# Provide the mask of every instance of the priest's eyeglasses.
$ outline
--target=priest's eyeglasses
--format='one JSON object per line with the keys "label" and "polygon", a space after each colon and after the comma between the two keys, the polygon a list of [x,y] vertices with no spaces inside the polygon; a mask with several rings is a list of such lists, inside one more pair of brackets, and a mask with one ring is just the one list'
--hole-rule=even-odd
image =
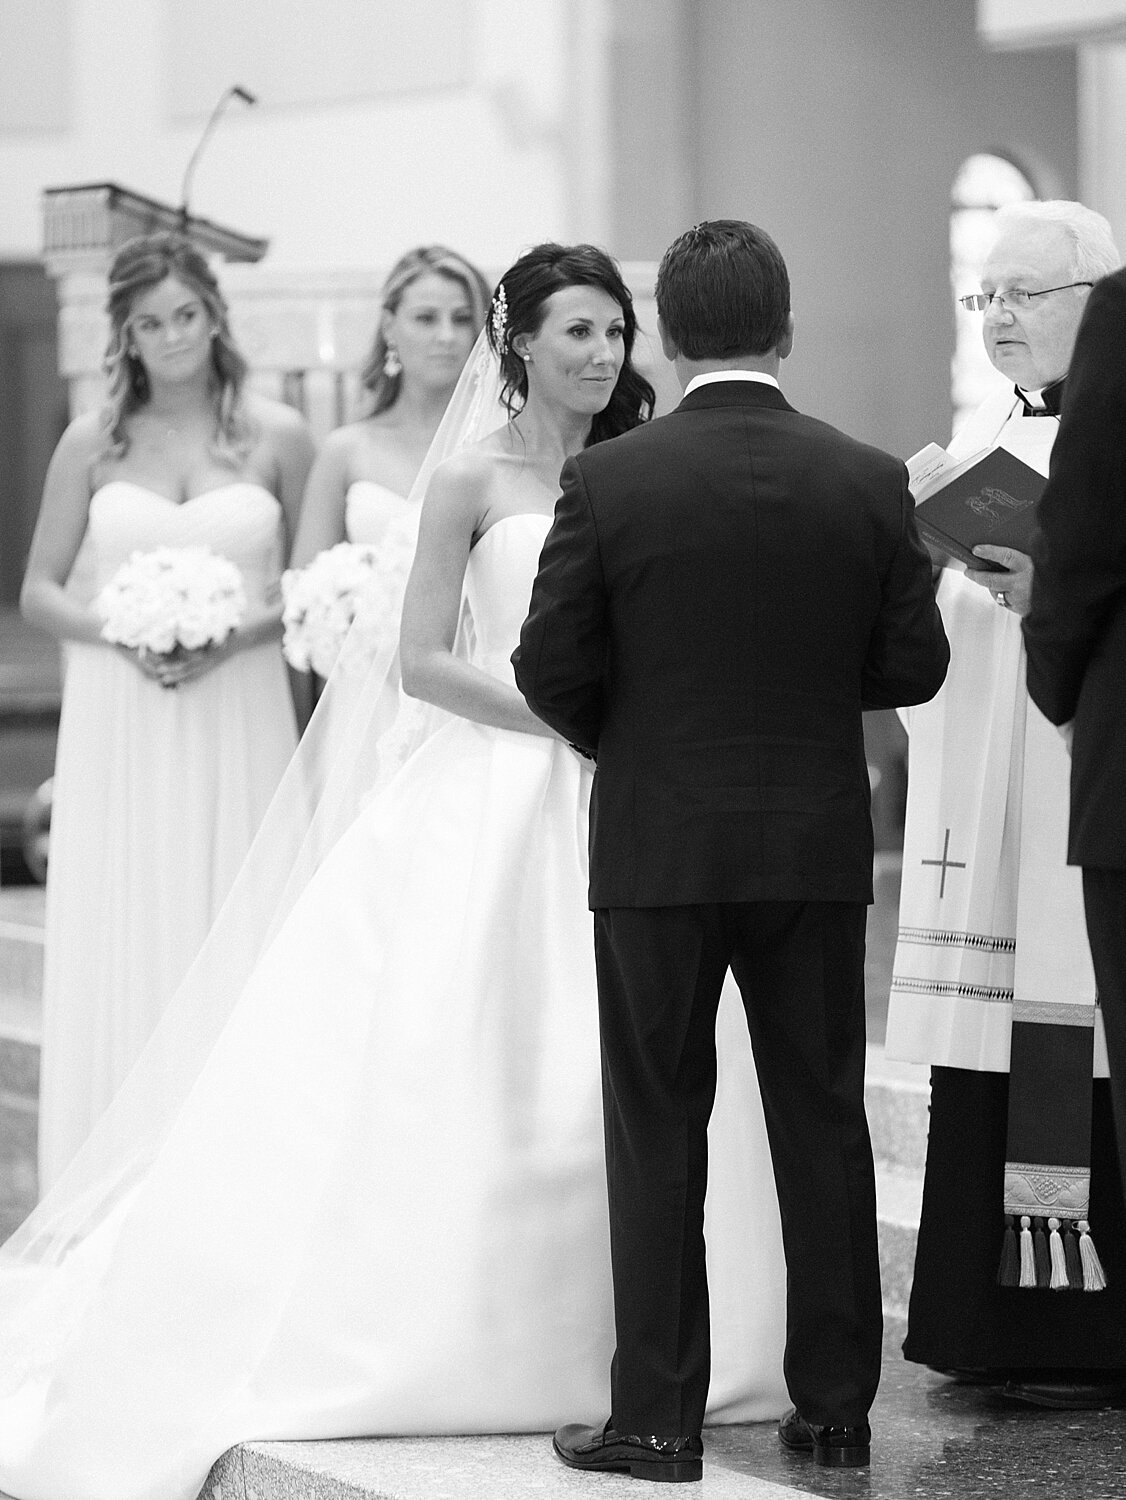
{"label": "priest's eyeglasses", "polygon": [[1033,299],[1059,291],[1083,286],[1090,287],[1095,283],[1089,281],[1080,281],[1051,288],[1035,291],[1020,289],[1010,289],[1003,292],[983,292],[962,296],[956,299],[967,311],[983,312],[994,303],[1011,312],[1027,309]]}

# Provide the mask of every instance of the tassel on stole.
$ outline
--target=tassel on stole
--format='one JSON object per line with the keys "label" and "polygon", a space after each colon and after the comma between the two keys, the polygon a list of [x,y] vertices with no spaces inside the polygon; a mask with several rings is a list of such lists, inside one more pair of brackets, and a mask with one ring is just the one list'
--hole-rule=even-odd
{"label": "tassel on stole", "polygon": [[1063,1235],[1069,1285],[1071,1289],[1080,1291],[1084,1290],[1084,1281],[1078,1236],[1074,1224],[1069,1222],[1065,1227]]}
{"label": "tassel on stole", "polygon": [[1065,1290],[1069,1288],[1068,1272],[1063,1243],[1060,1232],[1060,1220],[1054,1216],[1048,1219],[1050,1262],[1051,1266],[1050,1285],[1051,1290]]}
{"label": "tassel on stole", "polygon": [[1035,1286],[1040,1289],[1048,1289],[1051,1281],[1051,1266],[1045,1222],[1043,1218],[1036,1217],[1033,1221],[1033,1239],[1036,1281]]}
{"label": "tassel on stole", "polygon": [[1025,1214],[1020,1221],[1020,1266],[1019,1287],[1033,1290],[1036,1286],[1036,1272],[1031,1224],[1031,1218]]}
{"label": "tassel on stole", "polygon": [[1097,1291],[1105,1289],[1107,1284],[1105,1274],[1091,1236],[1088,1221],[1080,1220],[1078,1224],[1079,1236],[1079,1248],[1083,1273],[1083,1291]]}
{"label": "tassel on stole", "polygon": [[997,1275],[997,1284],[1002,1287],[1015,1288],[1019,1286],[1020,1276],[1020,1257],[1017,1240],[1015,1216],[1005,1214],[1005,1225],[1000,1262]]}

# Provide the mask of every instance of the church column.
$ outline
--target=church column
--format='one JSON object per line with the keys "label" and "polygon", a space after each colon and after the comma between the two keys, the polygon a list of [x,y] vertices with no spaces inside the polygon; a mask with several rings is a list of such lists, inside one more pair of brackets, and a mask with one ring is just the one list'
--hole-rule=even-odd
{"label": "church column", "polygon": [[1126,255],[1126,44],[1120,43],[1087,43],[1078,48],[1079,197],[1084,203],[1102,213],[1109,219],[1119,248]]}

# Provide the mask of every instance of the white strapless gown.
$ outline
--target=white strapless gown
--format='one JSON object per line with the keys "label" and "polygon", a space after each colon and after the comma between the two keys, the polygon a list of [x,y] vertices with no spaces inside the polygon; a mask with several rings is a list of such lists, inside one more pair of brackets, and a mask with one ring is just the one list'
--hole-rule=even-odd
{"label": "white strapless gown", "polygon": [[[345,497],[345,535],[348,542],[372,545],[378,549],[387,542],[391,532],[391,544],[396,555],[402,552],[401,541],[404,525],[414,536],[421,504],[410,501],[390,488],[372,480],[356,480],[349,485]],[[321,706],[321,715],[332,715],[323,722],[323,731],[331,741],[338,727],[346,728],[356,705],[349,691],[350,676],[338,677],[330,700]],[[381,706],[372,726],[374,733],[382,732],[393,722],[401,704],[399,659],[397,652],[387,674]],[[409,560],[404,552],[403,574],[398,581],[400,589],[405,588]],[[360,686],[357,678],[352,686]]]}
{"label": "white strapless gown", "polygon": [[[592,931],[585,900],[589,768],[558,740],[449,721],[363,810],[316,875],[264,956],[153,1167],[118,1215],[64,1264],[28,1325],[29,1290],[10,1269],[0,1276],[0,1488],[26,1500],[194,1500],[213,1460],[238,1440],[539,1430],[607,1416],[613,1338]],[[774,1418],[786,1403],[782,1372],[785,1277],[774,1185],[742,1011],[730,993],[721,1012],[721,1077],[713,1125],[708,1227],[714,1346],[712,1420]],[[549,519],[521,514],[496,523],[471,552],[466,580],[475,618],[478,665],[505,680]]]}
{"label": "white strapless gown", "polygon": [[[294,715],[279,645],[275,641],[237,653],[199,680],[173,692],[164,690],[108,646],[69,644],[55,773],[46,911],[43,1041],[39,1128],[40,1190],[48,1189],[83,1141],[137,1058],[216,915],[296,744]],[[112,481],[91,498],[85,552],[98,590],[134,550],[203,543],[238,565],[251,603],[276,593],[282,560],[281,510],[275,497],[255,483],[231,482],[179,505],[133,482]]]}
{"label": "white strapless gown", "polygon": [[419,506],[384,485],[372,480],[356,480],[349,485],[345,498],[345,530],[347,541],[378,545],[392,525],[405,517]]}

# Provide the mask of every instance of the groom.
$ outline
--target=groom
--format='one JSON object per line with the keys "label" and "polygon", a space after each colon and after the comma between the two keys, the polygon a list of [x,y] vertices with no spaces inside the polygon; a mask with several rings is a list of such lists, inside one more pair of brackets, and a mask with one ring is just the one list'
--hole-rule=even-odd
{"label": "groom", "polygon": [[656,287],[661,342],[686,391],[675,412],[569,459],[514,664],[519,687],[540,718],[598,763],[592,798],[590,903],[594,912],[616,1332],[611,1415],[604,1428],[562,1427],[554,1451],[570,1466],[675,1482],[700,1478],[709,1367],[709,1316],[703,1228],[708,1124],[716,1084],[715,1022],[722,981],[730,965],[744,998],[777,1181],[789,1282],[785,1374],[795,1408],[780,1423],[781,1442],[833,1465],[869,1462],[868,1414],[880,1373],[882,1319],[872,1157],[863,1102],[865,913],[871,898],[872,837],[861,711],[926,701],[942,685],[949,654],[901,463],[790,407],[775,378],[794,341],[787,269],[772,239],[750,223],[721,219],[688,230],[664,254]]}

